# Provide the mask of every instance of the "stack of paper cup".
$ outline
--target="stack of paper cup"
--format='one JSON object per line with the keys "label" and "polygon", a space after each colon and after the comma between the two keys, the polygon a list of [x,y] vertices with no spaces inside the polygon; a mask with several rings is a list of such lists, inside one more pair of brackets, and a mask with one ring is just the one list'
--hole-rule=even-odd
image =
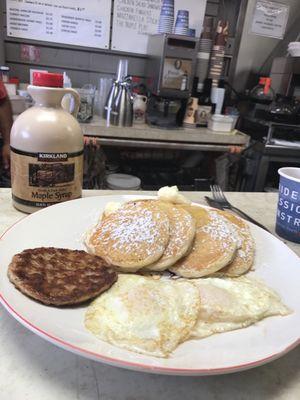
{"label": "stack of paper cup", "polygon": [[213,86],[216,87],[220,78],[221,78],[222,73],[224,64],[225,46],[218,45],[214,45],[212,50],[210,64],[209,72],[209,76],[213,81]]}
{"label": "stack of paper cup", "polygon": [[175,34],[182,35],[188,35],[189,33],[189,11],[187,10],[178,10],[175,26],[174,31]]}
{"label": "stack of paper cup", "polygon": [[158,28],[158,33],[172,33],[174,21],[174,0],[164,0],[161,9]]}
{"label": "stack of paper cup", "polygon": [[202,92],[204,80],[207,78],[209,66],[211,51],[213,42],[212,39],[208,39],[200,38],[197,56],[196,72],[195,74],[198,78],[198,91]]}
{"label": "stack of paper cup", "polygon": [[229,25],[228,21],[220,20],[217,25],[215,40],[214,45],[212,51],[210,65],[209,78],[211,78],[213,82],[213,87],[218,87],[218,82],[222,74],[224,65],[225,46],[227,41]]}

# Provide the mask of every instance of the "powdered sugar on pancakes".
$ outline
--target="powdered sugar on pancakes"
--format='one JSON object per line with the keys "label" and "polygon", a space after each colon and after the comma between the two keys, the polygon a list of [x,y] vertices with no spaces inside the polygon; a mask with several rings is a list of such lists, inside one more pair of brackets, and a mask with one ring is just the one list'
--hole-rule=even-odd
{"label": "powdered sugar on pancakes", "polygon": [[214,211],[208,211],[210,221],[205,225],[201,228],[204,232],[209,234],[213,240],[217,240],[222,242],[224,247],[228,247],[228,240],[232,241],[233,240],[236,244],[237,248],[240,248],[242,244],[242,239],[238,231],[234,225],[230,223],[221,215]]}
{"label": "powdered sugar on pancakes", "polygon": [[175,263],[179,259],[186,254],[190,247],[194,238],[196,229],[194,220],[190,213],[180,207],[177,207],[170,203],[159,201],[157,203],[168,216],[170,224],[170,239],[162,257],[155,263],[146,267],[146,270],[157,271],[162,271]]}
{"label": "powdered sugar on pancakes", "polygon": [[228,212],[224,212],[218,211],[219,215],[221,212],[225,219],[227,219],[232,227],[235,228],[242,240],[241,243],[241,247],[237,251],[236,257],[234,259],[230,264],[223,269],[218,272],[217,275],[225,275],[231,277],[236,277],[241,275],[245,273],[253,266],[255,251],[255,244],[249,227],[244,220]]}
{"label": "powdered sugar on pancakes", "polygon": [[95,253],[114,265],[121,267],[127,270],[134,271],[159,259],[162,255],[166,247],[169,240],[169,221],[167,215],[156,206],[142,201],[126,203],[116,211],[103,219],[95,230],[89,241],[90,243],[89,247],[95,248]]}
{"label": "powdered sugar on pancakes", "polygon": [[184,206],[184,209],[188,211],[195,218],[197,227],[195,239],[190,252],[176,263],[173,267],[169,268],[173,273],[186,278],[197,278],[209,275],[219,270],[231,262],[236,252],[237,244],[233,237],[234,235],[230,228],[230,224],[224,219],[219,217],[215,212],[202,207],[194,206]]}

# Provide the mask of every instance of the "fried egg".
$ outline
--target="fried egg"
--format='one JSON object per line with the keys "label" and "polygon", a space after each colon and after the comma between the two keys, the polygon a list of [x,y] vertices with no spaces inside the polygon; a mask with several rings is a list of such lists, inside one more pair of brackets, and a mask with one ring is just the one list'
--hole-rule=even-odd
{"label": "fried egg", "polygon": [[117,282],[106,292],[99,297],[88,307],[85,317],[85,327],[100,339],[119,347],[140,353],[160,357],[166,357],[182,342],[190,335],[199,315],[200,303],[198,288],[191,283],[184,280],[174,280],[166,278],[157,279],[138,275],[120,274]]}
{"label": "fried egg", "polygon": [[240,277],[231,279],[209,278],[193,280],[193,283],[198,289],[201,302],[198,319],[191,334],[192,338],[201,338],[209,336],[216,333],[220,333],[245,327],[255,323],[264,318],[276,315],[286,315],[291,312],[282,302],[278,294],[263,283],[253,278]]}

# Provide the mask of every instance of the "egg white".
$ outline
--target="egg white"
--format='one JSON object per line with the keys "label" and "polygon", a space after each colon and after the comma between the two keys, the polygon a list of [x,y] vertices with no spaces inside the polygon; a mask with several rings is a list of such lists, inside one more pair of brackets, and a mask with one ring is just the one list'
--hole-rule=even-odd
{"label": "egg white", "polygon": [[99,297],[89,306],[85,316],[85,325],[87,329],[99,338],[114,345],[145,354],[161,357],[166,357],[183,341],[190,335],[198,317],[200,305],[198,290],[192,283],[182,280],[171,280],[167,278],[158,279],[136,275],[120,274],[117,282],[106,292]]}
{"label": "egg white", "polygon": [[255,323],[266,317],[277,315],[287,315],[291,311],[282,303],[278,294],[263,283],[253,278],[240,277],[238,278],[227,279],[213,278],[197,279],[193,280],[193,284],[198,288],[201,304],[198,319],[191,334],[192,338],[202,338],[216,333],[220,333],[245,327]]}

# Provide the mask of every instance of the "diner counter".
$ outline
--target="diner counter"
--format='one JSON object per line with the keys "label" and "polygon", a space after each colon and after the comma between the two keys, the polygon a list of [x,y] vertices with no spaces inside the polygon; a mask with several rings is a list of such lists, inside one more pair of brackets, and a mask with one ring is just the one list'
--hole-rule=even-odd
{"label": "diner counter", "polygon": [[[25,328],[12,317],[1,306],[0,316],[0,399],[27,400],[152,400],[203,400],[254,400],[298,400],[300,396],[300,346],[281,358],[266,365],[246,371],[225,375],[201,377],[188,377],[162,376],[136,372],[109,366],[83,358],[54,346]],[[228,198],[233,204],[242,209],[274,232],[277,195],[272,193],[229,193]],[[25,215],[12,207],[10,189],[0,189],[0,234]],[[192,200],[204,204],[204,192],[188,192],[183,193]],[[84,197],[97,195],[118,194],[125,193],[120,191],[91,191],[84,191]],[[285,243],[300,256],[300,245],[287,242]],[[132,194],[150,194],[152,193],[139,191]]]}
{"label": "diner counter", "polygon": [[235,130],[231,133],[218,132],[214,132],[206,128],[197,128],[193,129],[183,128],[179,128],[170,130],[151,127],[145,124],[136,124],[131,127],[106,126],[106,121],[96,115],[90,123],[82,123],[81,126],[85,136],[94,137],[103,145],[114,145],[132,147],[167,148],[171,149],[194,150],[219,151],[228,151],[231,146],[247,146],[250,140],[249,136],[239,131]]}

